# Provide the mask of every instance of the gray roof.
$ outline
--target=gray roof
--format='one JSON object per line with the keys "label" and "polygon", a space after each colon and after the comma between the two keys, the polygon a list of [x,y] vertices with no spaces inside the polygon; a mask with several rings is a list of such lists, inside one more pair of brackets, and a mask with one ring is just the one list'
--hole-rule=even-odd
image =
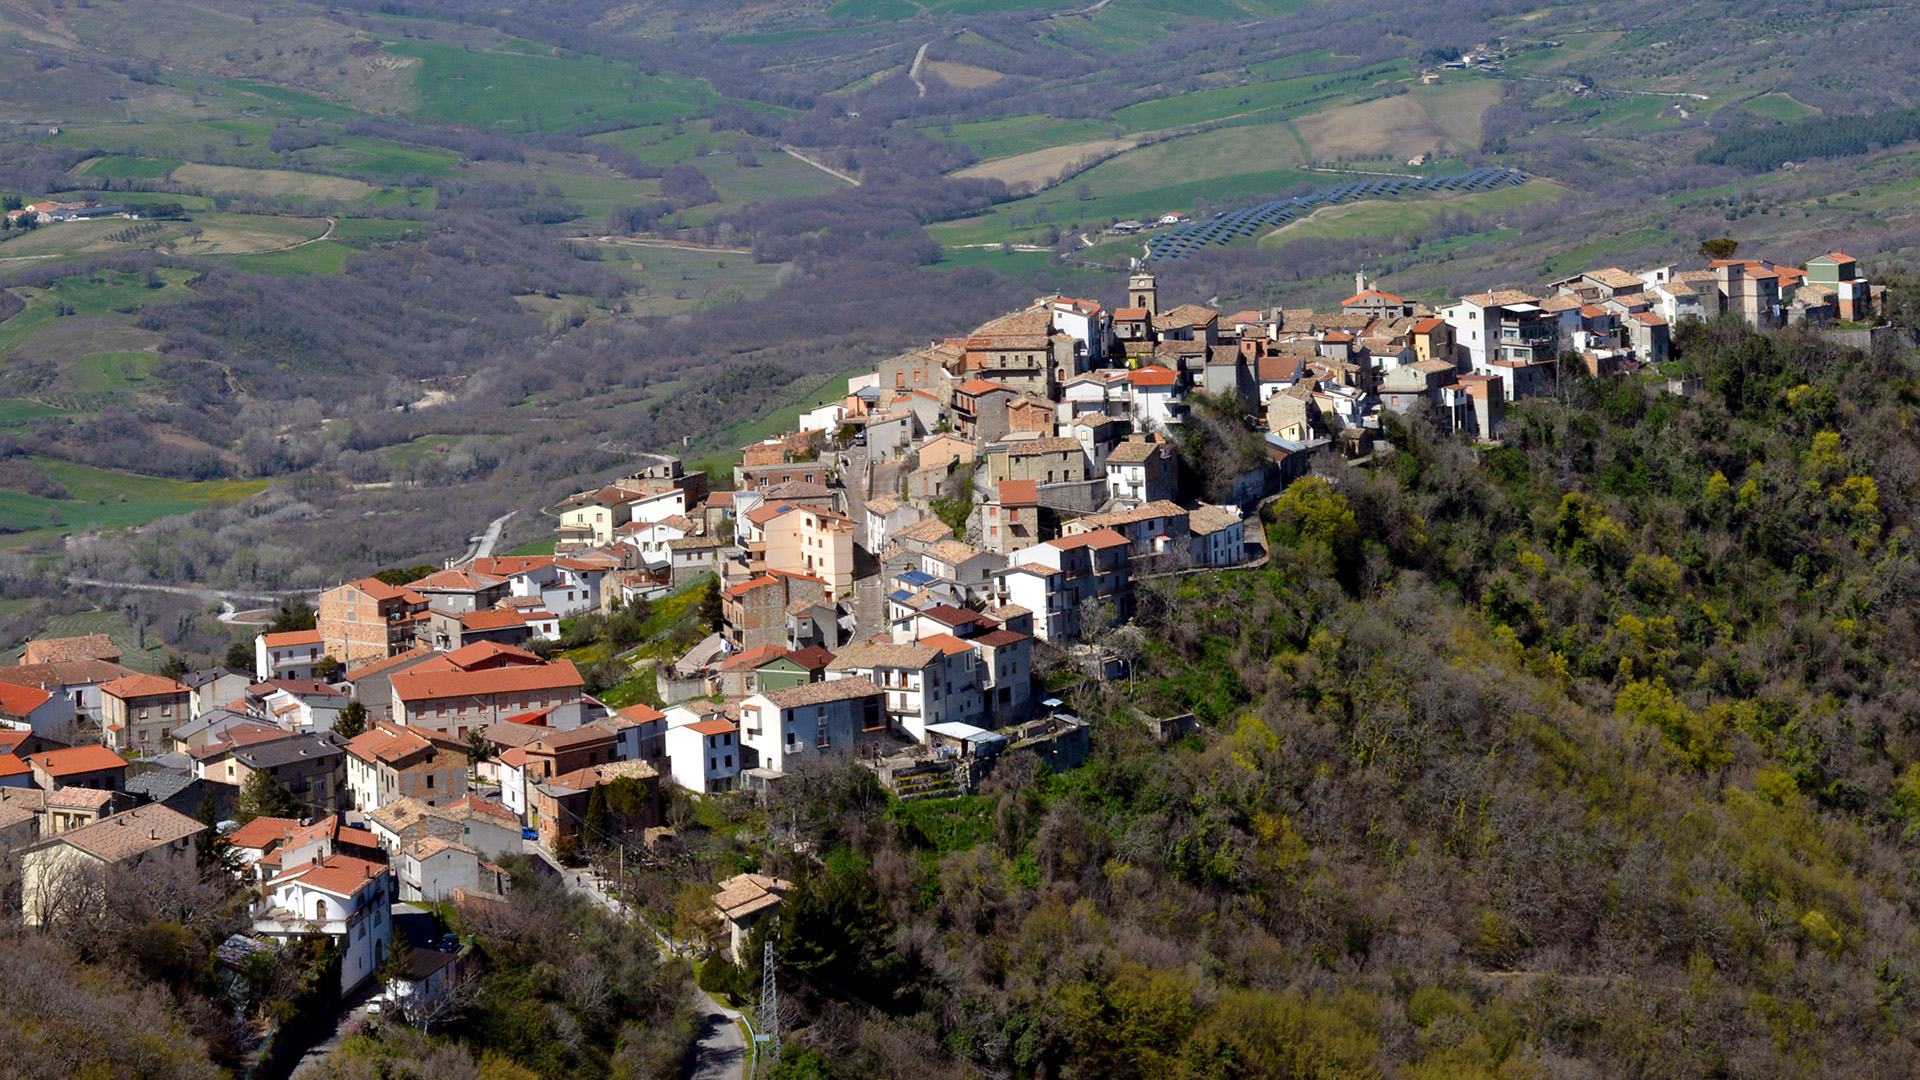
{"label": "gray roof", "polygon": [[212,708],[186,724],[174,729],[171,737],[175,739],[188,739],[218,728],[223,728],[237,722],[262,723],[262,719],[223,708]]}
{"label": "gray roof", "polygon": [[168,769],[156,769],[142,773],[127,780],[124,786],[126,791],[147,796],[156,802],[164,802],[174,797],[191,785],[197,779],[189,773]]}
{"label": "gray roof", "polygon": [[180,681],[191,689],[198,689],[223,677],[229,676],[243,678],[250,684],[254,681],[254,673],[230,667],[218,667],[211,669],[191,672],[182,677]]}
{"label": "gray roof", "polygon": [[344,750],[332,740],[320,735],[308,734],[254,744],[233,750],[234,758],[252,768],[273,767],[322,758],[343,756]]}

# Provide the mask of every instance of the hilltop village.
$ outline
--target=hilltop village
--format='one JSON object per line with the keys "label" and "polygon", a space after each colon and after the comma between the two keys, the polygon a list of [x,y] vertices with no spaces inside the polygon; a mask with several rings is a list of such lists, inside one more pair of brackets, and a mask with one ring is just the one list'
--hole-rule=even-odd
{"label": "hilltop village", "polygon": [[[71,919],[106,897],[74,883],[113,870],[187,860],[217,832],[255,898],[252,935],[228,944],[238,951],[321,932],[339,947],[343,991],[365,984],[384,963],[396,903],[485,902],[510,887],[499,856],[527,852],[565,863],[596,844],[612,813],[630,833],[660,837],[669,785],[695,796],[772,789],[812,758],[852,754],[904,799],[966,791],[1013,754],[1066,770],[1086,756],[1088,728],[1047,691],[1050,671],[1119,676],[1137,581],[1263,562],[1258,509],[1327,454],[1362,460],[1388,451],[1390,416],[1423,416],[1442,432],[1499,440],[1508,402],[1554,392],[1572,364],[1599,378],[1659,371],[1676,321],[1735,315],[1758,327],[1870,323],[1883,294],[1837,251],[1797,267],[1729,259],[1698,268],[1600,269],[1550,283],[1540,295],[1503,289],[1433,307],[1397,296],[1360,275],[1338,308],[1225,312],[1163,301],[1153,273],[1136,271],[1118,305],[1056,295],[851,378],[845,397],[803,412],[795,431],[746,446],[724,484],[664,454],[557,506],[554,554],[475,556],[422,575],[382,573],[322,592],[310,628],[259,634],[250,664],[166,677],[132,671],[106,636],[35,640],[0,675],[0,843],[21,868],[15,902],[29,924]],[[623,611],[700,590],[709,636],[653,670],[651,704],[607,705],[556,646],[577,617]],[[747,875],[723,883],[714,907],[736,953],[754,921],[777,907],[784,882]],[[405,993],[430,996],[460,960],[458,949],[422,958]],[[1163,738],[1183,731],[1184,718],[1148,718]]]}

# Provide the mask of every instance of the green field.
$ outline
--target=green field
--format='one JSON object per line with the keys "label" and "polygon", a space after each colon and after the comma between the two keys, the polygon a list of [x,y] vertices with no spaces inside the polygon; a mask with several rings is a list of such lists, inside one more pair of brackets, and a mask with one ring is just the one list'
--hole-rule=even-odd
{"label": "green field", "polygon": [[[63,278],[47,287],[27,290],[26,309],[0,324],[0,358],[9,355],[36,333],[53,329],[56,322],[75,317],[124,315],[120,308],[136,309],[145,304],[168,302],[186,297],[185,281],[192,276],[190,271],[167,269],[156,272],[162,288],[147,288],[142,275],[101,270],[92,275]],[[62,316],[57,313],[60,304],[72,305],[76,316]],[[0,245],[0,256],[5,254],[6,248]]]}
{"label": "green field", "polygon": [[1027,115],[947,125],[922,125],[918,129],[922,135],[952,143],[964,143],[970,146],[984,159],[1004,157],[1059,146],[1108,138],[1113,135],[1116,125],[1092,119],[1062,119],[1041,115]]}
{"label": "green field", "polygon": [[324,273],[333,274],[343,273],[346,256],[357,252],[354,247],[329,239],[301,246],[288,251],[232,256],[233,265],[238,269],[250,272],[304,274]]}
{"label": "green field", "polygon": [[317,95],[289,87],[249,80],[236,79],[224,81],[223,85],[243,95],[258,98],[274,112],[296,118],[327,119],[349,118],[361,115],[360,110],[332,102]]}
{"label": "green field", "polygon": [[689,453],[707,455],[685,463],[688,470],[705,470],[711,475],[727,472],[740,457],[738,447],[794,430],[802,413],[846,396],[849,379],[871,369],[862,369],[835,376],[806,376],[796,381],[798,397],[789,404],[773,410],[764,416],[739,422],[696,437]]}
{"label": "green field", "polygon": [[73,497],[67,500],[53,500],[11,491],[0,491],[0,526],[7,534],[0,537],[0,547],[36,546],[58,538],[62,534],[92,527],[106,528],[138,525],[211,505],[235,501],[257,494],[268,486],[268,480],[186,482],[100,469],[55,459],[35,457],[33,464],[66,487]]}
{"label": "green field", "polygon": [[450,453],[453,448],[470,436],[465,435],[435,434],[418,437],[412,441],[380,448],[379,453],[393,465],[415,465],[433,456]]}
{"label": "green field", "polygon": [[124,155],[110,155],[92,160],[80,171],[80,175],[118,179],[163,179],[184,162],[177,160],[148,158]]}
{"label": "green field", "polygon": [[697,114],[711,93],[704,82],[673,76],[647,76],[630,65],[590,59],[560,58],[498,52],[469,52],[451,46],[415,41],[389,42],[385,51],[421,60],[413,81],[421,103],[416,113],[426,118],[483,125],[513,122],[528,130],[557,129],[589,117],[618,118],[640,123],[657,123]]}
{"label": "green field", "polygon": [[38,401],[19,398],[0,399],[0,425],[9,426],[19,425],[47,417],[69,415],[68,411],[54,407]]}
{"label": "green field", "polygon": [[839,0],[826,11],[829,17],[858,19],[869,22],[883,22],[911,18],[921,13],[921,8],[904,0]]}
{"label": "green field", "polygon": [[107,634],[121,651],[121,665],[150,674],[158,674],[166,664],[167,656],[157,634],[144,635],[126,621],[125,615],[119,611],[90,611],[48,617],[40,630],[32,635],[35,639]]}
{"label": "green field", "polygon": [[1743,107],[1748,111],[1767,118],[1786,123],[1817,114],[1819,110],[1801,103],[1786,93],[1775,92],[1762,95],[1746,102]]}
{"label": "green field", "polygon": [[1463,195],[1413,198],[1402,201],[1372,200],[1324,208],[1305,219],[1292,222],[1259,238],[1259,246],[1278,246],[1305,238],[1344,239],[1359,236],[1411,236],[1442,212],[1488,213],[1557,197],[1565,190],[1556,184],[1537,180],[1518,186]]}
{"label": "green field", "polygon": [[613,268],[619,263],[644,290],[629,300],[640,314],[668,314],[736,299],[756,299],[771,291],[783,264],[754,263],[751,254],[676,247],[608,244],[600,246],[601,260]]}
{"label": "green field", "polygon": [[[1130,168],[1112,161],[1034,197],[1006,205],[987,214],[929,226],[929,232],[946,246],[1037,240],[1049,222],[1018,226],[1011,220],[1017,216],[1031,217],[1041,207],[1060,228],[1079,221],[1101,226],[1116,220],[1141,219],[1175,210],[1190,211],[1196,199],[1221,200],[1278,193],[1303,183],[1315,183],[1323,177],[1294,169],[1276,169],[1139,189],[1108,183],[1102,170],[1114,164],[1116,171]],[[1094,197],[1083,201],[1074,194],[1081,182],[1094,189]]]}
{"label": "green field", "polygon": [[1114,111],[1114,121],[1132,132],[1154,131],[1220,119],[1226,117],[1277,110],[1295,111],[1310,103],[1344,99],[1382,79],[1390,79],[1405,73],[1406,61],[1372,66],[1392,69],[1387,72],[1322,86],[1332,80],[1358,75],[1368,69],[1357,67],[1341,72],[1295,77],[1193,92],[1140,103]]}
{"label": "green field", "polygon": [[1552,277],[1583,270],[1604,259],[1615,256],[1629,254],[1671,243],[1679,238],[1659,228],[1638,228],[1625,231],[1552,256],[1545,260],[1543,276]]}

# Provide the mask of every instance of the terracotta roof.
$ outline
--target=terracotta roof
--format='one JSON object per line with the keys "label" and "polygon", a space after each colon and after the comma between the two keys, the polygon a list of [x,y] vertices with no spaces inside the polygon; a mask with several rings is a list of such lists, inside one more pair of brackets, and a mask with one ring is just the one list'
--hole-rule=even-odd
{"label": "terracotta roof", "polygon": [[702,735],[718,735],[738,732],[738,726],[731,721],[721,717],[716,717],[685,725],[685,728]]}
{"label": "terracotta roof", "polygon": [[1149,310],[1143,307],[1116,308],[1114,315],[1115,321],[1146,321],[1150,316]]}
{"label": "terracotta roof", "polygon": [[408,843],[404,850],[405,854],[417,860],[424,860],[448,851],[453,851],[478,856],[478,852],[471,847],[438,837],[427,837]]}
{"label": "terracotta roof", "polygon": [[264,851],[281,842],[301,825],[296,819],[269,817],[258,817],[238,828],[225,839],[233,846]]}
{"label": "terracotta roof", "polygon": [[940,561],[955,564],[960,564],[980,556],[982,552],[978,549],[961,541],[951,539],[938,542],[928,547],[922,554]]}
{"label": "terracotta roof", "polygon": [[971,652],[973,647],[970,643],[950,634],[938,633],[922,636],[916,643],[925,646],[930,646],[942,654],[948,656]]}
{"label": "terracotta roof", "polygon": [[1110,529],[1103,528],[1045,542],[1062,550],[1083,546],[1100,549],[1128,545],[1129,541],[1122,535]]}
{"label": "terracotta roof", "polygon": [[248,687],[247,692],[250,696],[263,697],[279,691],[283,691],[298,696],[343,697],[344,693],[328,684],[317,680],[271,679]]}
{"label": "terracotta roof", "polygon": [[1169,452],[1170,444],[1130,440],[1114,447],[1109,453],[1107,459],[1109,463],[1142,463],[1158,455]]}
{"label": "terracotta roof", "polygon": [[416,647],[405,652],[379,660],[371,661],[363,665],[348,670],[345,674],[346,681],[351,682],[418,660],[426,659],[434,655],[433,650],[423,647]]}
{"label": "terracotta roof", "polygon": [[725,918],[735,921],[759,914],[780,904],[783,894],[792,889],[792,884],[784,880],[755,874],[743,874],[721,882],[713,901],[715,907]]}
{"label": "terracotta roof", "polygon": [[1648,326],[1666,326],[1668,321],[1656,313],[1650,311],[1634,312],[1634,317],[1642,323]]}
{"label": "terracotta roof", "polygon": [[480,815],[505,821],[518,821],[517,815],[501,803],[470,794],[439,808],[440,816],[457,818],[475,815]]}
{"label": "terracotta roof", "polygon": [[722,670],[738,670],[756,668],[761,665],[786,656],[788,651],[783,648],[772,644],[763,644],[732,654],[720,666]]}
{"label": "terracotta roof", "polygon": [[1007,450],[1008,457],[1030,456],[1045,453],[1084,452],[1084,446],[1076,439],[1065,437],[1042,437],[1015,444]]}
{"label": "terracotta roof", "polygon": [[83,659],[105,659],[117,662],[122,651],[107,633],[40,639],[27,642],[23,652],[23,663],[47,663]]}
{"label": "terracotta roof", "polygon": [[261,634],[260,639],[270,648],[297,645],[319,645],[324,643],[320,630],[314,630]]}
{"label": "terracotta roof", "polygon": [[1147,366],[1128,373],[1126,380],[1137,386],[1172,386],[1178,383],[1178,373],[1166,368],[1157,366]]}
{"label": "terracotta roof", "polygon": [[462,592],[469,591],[478,591],[498,586],[504,579],[496,576],[455,569],[445,569],[409,583],[408,587],[415,590],[448,591]]}
{"label": "terracotta roof", "polygon": [[1595,305],[1588,304],[1584,304],[1579,307],[1579,314],[1584,318],[1595,318],[1604,317],[1610,314],[1608,311]]}
{"label": "terracotta roof", "polygon": [[402,701],[522,692],[532,690],[580,689],[584,682],[571,660],[560,660],[538,666],[513,666],[474,671],[420,671],[415,669],[397,673],[391,680],[396,698]]}
{"label": "terracotta roof", "polygon": [[65,843],[86,851],[107,862],[118,862],[197,834],[207,827],[193,818],[157,803],[143,806],[68,830],[37,847]]}
{"label": "terracotta roof", "polygon": [[1341,301],[1343,307],[1357,304],[1370,299],[1380,300],[1393,304],[1400,304],[1405,302],[1401,298],[1377,289],[1369,289]]}
{"label": "terracotta roof", "polygon": [[821,671],[836,657],[833,652],[821,646],[813,645],[797,651],[791,651],[787,654],[788,658],[810,671]]}
{"label": "terracotta roof", "polygon": [[173,679],[153,675],[138,674],[121,677],[100,686],[101,692],[125,700],[141,697],[178,694],[182,695],[192,693],[187,687]]}
{"label": "terracotta roof", "polygon": [[842,647],[826,670],[833,672],[868,670],[879,667],[922,668],[932,661],[938,651],[922,644],[882,642],[856,642]]}
{"label": "terracotta roof", "polygon": [[81,787],[67,786],[55,788],[45,794],[45,806],[52,807],[88,809],[97,811],[103,809],[113,801],[113,792],[105,790]]}
{"label": "terracotta roof", "polygon": [[346,583],[377,601],[384,601],[407,598],[411,596],[418,597],[408,588],[392,585],[373,577],[368,577]]}
{"label": "terracotta roof", "polygon": [[291,869],[272,879],[268,887],[274,887],[295,881],[320,890],[344,897],[352,897],[389,873],[385,865],[344,855],[327,856],[320,865],[309,864]]}
{"label": "terracotta roof", "polygon": [[937,518],[930,517],[901,528],[891,534],[893,538],[911,540],[927,543],[934,543],[953,536],[951,528]]}
{"label": "terracotta roof", "polygon": [[393,763],[434,748],[432,742],[422,735],[410,730],[396,731],[381,726],[365,731],[348,742],[345,748],[347,754],[363,761]]}
{"label": "terracotta roof", "polygon": [[114,769],[124,769],[129,763],[117,753],[103,745],[91,744],[82,746],[45,751],[31,755],[28,760],[49,775],[55,777],[84,774]]}
{"label": "terracotta roof", "polygon": [[1037,482],[1032,480],[1002,480],[998,486],[998,498],[1001,505],[1008,507],[1017,507],[1038,506]]}
{"label": "terracotta roof", "polygon": [[1610,288],[1642,288],[1645,283],[1636,275],[1617,268],[1603,268],[1603,269],[1586,272],[1583,276]]}
{"label": "terracotta roof", "polygon": [[1211,322],[1217,322],[1220,313],[1212,309],[1190,303],[1183,304],[1154,316],[1153,321],[1155,328],[1177,328],[1189,326],[1201,326]]}
{"label": "terracotta roof", "polygon": [[1468,295],[1460,299],[1465,302],[1469,302],[1481,307],[1486,307],[1513,304],[1536,303],[1539,299],[1530,294],[1519,290],[1495,290],[1487,293]]}
{"label": "terracotta roof", "polygon": [[470,670],[484,662],[501,658],[526,664],[538,664],[542,662],[537,654],[520,646],[498,642],[482,641],[468,644],[444,654],[440,658],[449,666],[463,670]]}
{"label": "terracotta roof", "polygon": [[516,610],[495,608],[466,613],[460,615],[460,622],[464,630],[483,630],[525,626],[525,617]]}
{"label": "terracotta roof", "polygon": [[44,689],[10,683],[0,683],[0,712],[10,715],[23,717],[52,700],[52,693]]}
{"label": "terracotta roof", "polygon": [[957,385],[956,390],[966,394],[974,396],[995,391],[1003,391],[1009,393],[1018,393],[1013,388],[996,381],[981,379],[969,379]]}
{"label": "terracotta roof", "polygon": [[1244,518],[1231,510],[1213,505],[1202,504],[1189,513],[1189,529],[1195,536],[1210,535],[1244,522]]}
{"label": "terracotta roof", "polygon": [[1094,529],[1128,524],[1160,518],[1183,518],[1188,516],[1188,511],[1172,501],[1163,499],[1148,502],[1132,509],[1088,515],[1074,519],[1069,524],[1075,526],[1077,531],[1090,531]]}
{"label": "terracotta roof", "polygon": [[881,689],[864,676],[844,679],[805,683],[791,687],[762,692],[762,696],[781,709],[823,704],[882,694]]}
{"label": "terracotta roof", "polygon": [[31,770],[27,763],[9,751],[8,753],[0,753],[0,777],[8,777],[29,774]]}
{"label": "terracotta roof", "polygon": [[0,682],[37,687],[68,686],[105,683],[121,677],[138,673],[115,662],[96,659],[82,659],[26,665],[0,666]]}

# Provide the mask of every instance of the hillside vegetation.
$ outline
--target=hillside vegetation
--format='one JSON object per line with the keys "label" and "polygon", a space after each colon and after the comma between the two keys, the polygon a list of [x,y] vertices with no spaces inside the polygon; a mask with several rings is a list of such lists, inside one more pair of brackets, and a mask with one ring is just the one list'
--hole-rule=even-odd
{"label": "hillside vegetation", "polygon": [[[1133,679],[1086,687],[1074,705],[1096,721],[1094,761],[1061,777],[1012,777],[986,796],[912,804],[877,821],[851,774],[808,805],[836,850],[820,868],[787,861],[801,880],[778,939],[816,1011],[799,1040],[824,1058],[817,1075],[966,1075],[967,1063],[1021,1077],[1768,1077],[1902,1074],[1914,1067],[1915,827],[1920,815],[1920,751],[1907,703],[1920,688],[1920,635],[1907,594],[1920,575],[1909,546],[1917,447],[1900,418],[1920,400],[1912,365],[1722,324],[1686,336],[1683,363],[1708,386],[1697,399],[1653,394],[1639,384],[1582,382],[1514,409],[1508,446],[1480,453],[1416,428],[1394,432],[1401,452],[1372,472],[1342,468],[1297,482],[1269,510],[1270,566],[1186,577],[1141,596],[1139,624],[1109,643],[1139,658]],[[1156,749],[1139,717],[1189,710],[1203,722],[1193,737]],[[877,1008],[848,1009],[842,990]]]}

